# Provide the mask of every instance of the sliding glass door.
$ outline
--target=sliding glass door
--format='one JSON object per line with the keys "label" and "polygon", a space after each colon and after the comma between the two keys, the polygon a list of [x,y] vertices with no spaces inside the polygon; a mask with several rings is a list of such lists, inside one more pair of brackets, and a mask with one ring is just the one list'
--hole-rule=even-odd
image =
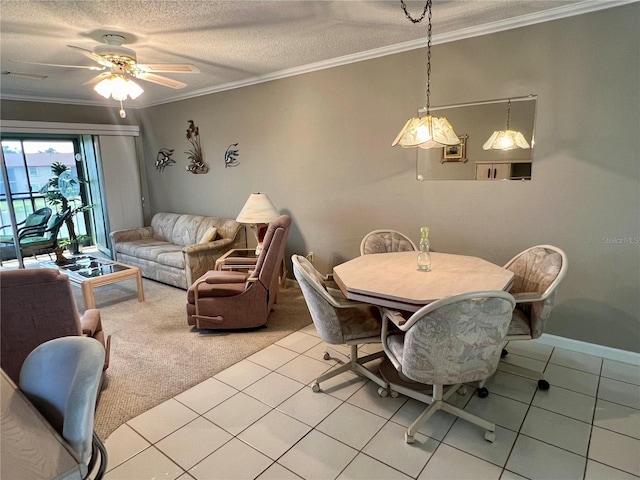
{"label": "sliding glass door", "polygon": [[[88,205],[86,184],[81,181],[85,179],[83,164],[79,149],[79,140],[77,136],[61,137],[39,137],[8,135],[2,137],[2,159],[8,185],[5,184],[4,177],[0,178],[0,224],[4,227],[0,235],[11,235],[12,216],[17,226],[24,221],[28,215],[41,208],[47,206],[55,211],[60,206],[50,205],[43,190],[53,176],[52,165],[60,163],[66,166],[71,174],[81,180],[79,197],[74,202],[75,206]],[[83,239],[83,244],[92,244],[92,237],[89,212],[80,212],[73,217],[76,235]],[[15,245],[8,243],[2,244],[2,260],[16,257]],[[69,233],[65,225],[60,231],[59,238],[69,238]]]}

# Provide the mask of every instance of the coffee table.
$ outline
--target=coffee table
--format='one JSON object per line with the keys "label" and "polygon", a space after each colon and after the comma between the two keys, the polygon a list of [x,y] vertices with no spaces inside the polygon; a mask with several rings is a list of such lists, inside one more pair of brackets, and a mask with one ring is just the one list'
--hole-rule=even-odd
{"label": "coffee table", "polygon": [[142,279],[139,268],[104,258],[95,257],[90,255],[73,257],[68,259],[69,263],[61,266],[52,261],[39,263],[41,267],[50,268],[54,268],[65,274],[69,277],[71,283],[81,287],[86,310],[96,308],[94,292],[94,288],[123,281],[129,279],[135,278],[137,282],[138,302],[144,302],[144,295]]}

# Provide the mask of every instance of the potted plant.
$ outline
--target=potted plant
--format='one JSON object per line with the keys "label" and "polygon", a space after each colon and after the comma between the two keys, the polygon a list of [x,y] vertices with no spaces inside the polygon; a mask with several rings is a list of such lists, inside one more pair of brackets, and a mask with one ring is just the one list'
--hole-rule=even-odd
{"label": "potted plant", "polygon": [[72,175],[68,166],[60,162],[54,162],[51,167],[52,176],[40,190],[49,205],[56,207],[59,213],[69,210],[72,213],[68,217],[65,222],[69,234],[69,238],[60,242],[61,247],[66,247],[73,254],[79,253],[79,243],[91,238],[86,235],[77,236],[73,219],[76,214],[88,211],[93,208],[93,205],[77,205],[80,200],[79,195],[79,183],[83,181]]}

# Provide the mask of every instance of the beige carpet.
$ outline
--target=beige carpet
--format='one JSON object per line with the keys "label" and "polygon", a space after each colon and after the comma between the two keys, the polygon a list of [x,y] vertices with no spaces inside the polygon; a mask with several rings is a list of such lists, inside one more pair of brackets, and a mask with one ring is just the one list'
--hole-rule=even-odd
{"label": "beige carpet", "polygon": [[[145,279],[144,283],[145,303],[138,303],[135,281],[130,280],[96,289],[96,299],[105,332],[111,335],[111,361],[97,408],[95,429],[103,440],[122,424],[149,409],[169,399],[293,332],[312,322],[300,290],[296,288],[283,289],[265,327],[254,331],[213,332],[203,335],[187,325],[185,312],[186,294],[183,290]],[[80,290],[73,287],[80,311],[85,311]]]}

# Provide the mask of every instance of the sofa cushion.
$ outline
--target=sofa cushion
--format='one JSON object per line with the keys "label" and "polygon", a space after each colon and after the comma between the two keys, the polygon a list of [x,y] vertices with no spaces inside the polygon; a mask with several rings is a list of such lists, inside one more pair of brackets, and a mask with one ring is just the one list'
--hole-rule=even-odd
{"label": "sofa cushion", "polygon": [[196,244],[198,243],[198,228],[204,218],[203,216],[193,215],[180,215],[174,225],[172,234],[168,241],[177,245],[186,246]]}
{"label": "sofa cushion", "polygon": [[[184,257],[181,246],[172,244],[168,242],[150,238],[117,244],[117,252],[143,260],[184,268]],[[175,258],[168,257],[167,254],[174,254],[175,257],[180,257],[179,261]]]}
{"label": "sofa cushion", "polygon": [[151,222],[151,226],[153,230],[153,238],[170,242],[173,234],[175,224],[181,215],[173,213],[159,213],[154,215]]}
{"label": "sofa cushion", "polygon": [[202,244],[210,242],[216,237],[217,233],[217,228],[215,227],[209,227],[200,238],[198,243]]}

